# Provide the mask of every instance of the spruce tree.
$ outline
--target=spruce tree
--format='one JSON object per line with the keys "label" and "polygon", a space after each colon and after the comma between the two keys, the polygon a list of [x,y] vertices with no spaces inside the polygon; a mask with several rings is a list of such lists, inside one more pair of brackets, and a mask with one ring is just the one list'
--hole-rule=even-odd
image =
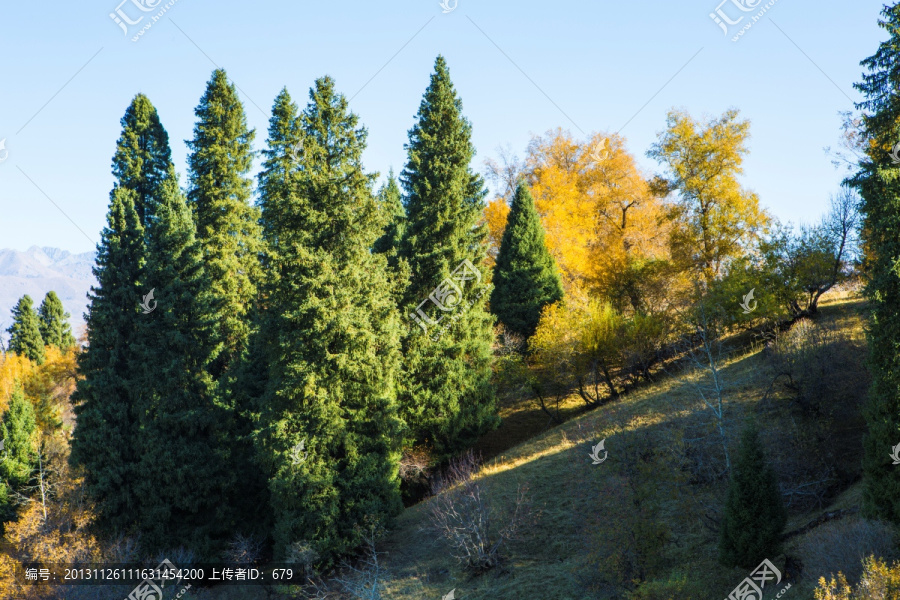
{"label": "spruce tree", "polygon": [[0,422],[0,437],[4,442],[3,449],[0,453],[0,478],[13,489],[20,488],[29,482],[37,464],[37,451],[36,444],[37,426],[33,405],[25,396],[21,386],[15,385],[9,403],[8,410],[4,413]]}
{"label": "spruce tree", "polygon": [[[493,338],[493,318],[485,308],[491,290],[482,265],[486,252],[486,226],[479,224],[486,192],[483,180],[469,166],[476,151],[471,141],[471,125],[462,114],[462,104],[452,84],[444,57],[438,57],[407,144],[408,162],[400,178],[406,195],[407,224],[398,254],[410,267],[410,282],[401,305],[409,329],[404,341],[405,373],[401,405],[402,414],[411,429],[411,442],[430,445],[441,456],[466,446],[498,423],[491,379],[491,346]],[[440,304],[429,300],[434,293]]]}
{"label": "spruce tree", "polygon": [[754,567],[766,558],[772,558],[781,552],[781,535],[787,522],[787,515],[774,471],[767,461],[760,444],[759,433],[755,425],[751,423],[744,430],[730,482],[720,534],[719,547],[719,558],[721,563],[728,566]]}
{"label": "spruce tree", "polygon": [[501,242],[493,275],[494,288],[490,300],[491,310],[507,329],[528,339],[535,333],[543,307],[561,299],[563,295],[562,285],[555,261],[544,244],[544,232],[529,189],[524,182],[519,182],[513,200],[506,227]]}
{"label": "spruce tree", "polygon": [[40,332],[45,345],[56,347],[61,350],[65,350],[75,345],[75,340],[71,332],[71,328],[68,322],[70,314],[65,311],[61,301],[54,291],[48,291],[38,310]]}
{"label": "spruce tree", "polygon": [[122,130],[112,162],[112,169],[118,185],[135,191],[135,208],[142,226],[146,228],[152,219],[155,212],[154,205],[159,194],[162,183],[169,176],[172,161],[168,135],[160,121],[156,109],[144,94],[136,94],[121,120]]}
{"label": "spruce tree", "polygon": [[10,351],[25,357],[39,365],[45,361],[44,342],[41,335],[39,318],[33,307],[33,302],[30,296],[25,294],[17,303],[12,312],[12,325],[6,330],[10,335],[8,347]]}
{"label": "spruce tree", "polygon": [[245,112],[234,85],[230,83],[224,70],[216,69],[195,112],[197,119],[192,140],[188,142],[189,186],[188,197],[196,225],[198,238],[202,244],[207,272],[212,279],[214,294],[220,298],[216,345],[221,344],[222,350],[210,365],[210,372],[216,380],[227,374],[246,349],[251,327],[250,313],[260,273],[258,258],[261,240],[257,209],[249,203],[252,183],[247,175],[252,166],[253,153],[251,146],[255,133],[247,128]]}
{"label": "spruce tree", "polygon": [[234,532],[235,523],[231,502],[237,474],[231,461],[231,411],[220,402],[215,383],[207,369],[219,349],[213,346],[217,299],[203,265],[202,249],[196,238],[192,215],[173,172],[164,180],[156,200],[156,216],[148,228],[144,286],[155,289],[156,309],[140,316],[135,350],[140,367],[137,405],[140,426],[137,438],[140,477],[136,487],[139,503],[138,520],[145,548],[158,551],[183,544],[212,559],[222,539]]}
{"label": "spruce tree", "polygon": [[301,118],[302,151],[295,169],[287,165],[283,135],[292,128],[293,115],[287,95],[280,96],[270,126],[270,154],[263,177],[263,215],[268,243],[266,329],[273,336],[269,382],[262,407],[259,449],[269,475],[276,550],[283,555],[291,543],[310,543],[325,564],[360,543],[357,527],[367,519],[383,520],[399,510],[398,460],[401,422],[397,415],[395,382],[399,364],[399,322],[387,281],[385,257],[370,251],[382,227],[372,189],[374,177],[363,172],[362,157],[367,133],[328,77],[317,80]]}
{"label": "spruce tree", "polygon": [[98,285],[92,288],[87,316],[88,349],[78,355],[78,370],[81,376],[72,397],[77,423],[73,435],[70,459],[72,464],[83,468],[87,490],[96,502],[101,526],[110,531],[124,531],[133,525],[137,514],[136,484],[140,476],[136,443],[140,419],[137,409],[140,390],[139,369],[134,351],[140,344],[138,320],[143,317],[140,302],[152,290],[140,285],[144,262],[144,232],[134,206],[136,191],[117,186],[112,193],[107,225],[102,232],[94,270]]}
{"label": "spruce tree", "polygon": [[888,33],[888,39],[881,43],[876,53],[860,63],[868,70],[856,87],[866,99],[856,106],[863,112],[862,133],[867,155],[860,163],[860,170],[848,180],[859,192],[862,200],[864,246],[866,250],[867,295],[869,299],[870,323],[867,330],[872,381],[864,412],[869,430],[864,438],[864,513],[871,518],[882,518],[900,524],[900,472],[892,463],[892,448],[900,442],[900,351],[896,343],[900,336],[900,237],[897,233],[900,228],[900,170],[889,155],[900,136],[900,105],[896,100],[896,83],[900,78],[900,3],[884,7],[879,25]]}
{"label": "spruce tree", "polygon": [[395,267],[397,262],[397,254],[406,226],[406,211],[402,201],[402,192],[391,168],[386,182],[381,188],[377,195],[378,205],[385,225],[383,235],[377,239],[373,247],[374,252],[386,254],[390,266]]}

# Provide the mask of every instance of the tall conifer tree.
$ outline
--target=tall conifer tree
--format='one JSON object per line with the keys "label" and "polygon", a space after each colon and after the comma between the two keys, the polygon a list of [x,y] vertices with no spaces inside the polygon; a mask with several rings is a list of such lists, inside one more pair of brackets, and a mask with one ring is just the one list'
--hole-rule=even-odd
{"label": "tall conifer tree", "polygon": [[38,311],[40,333],[45,345],[52,346],[64,350],[72,347],[75,343],[68,320],[71,315],[65,311],[61,301],[54,291],[48,291]]}
{"label": "tall conifer tree", "polygon": [[222,350],[210,365],[210,372],[216,380],[225,375],[245,351],[251,328],[250,310],[255,299],[259,273],[260,232],[257,209],[250,204],[252,182],[247,176],[252,166],[252,143],[255,133],[247,127],[245,112],[234,85],[230,83],[224,70],[216,69],[195,112],[197,118],[193,138],[189,143],[189,185],[188,198],[193,211],[198,237],[202,244],[207,271],[212,279],[214,292],[222,301],[219,307],[217,334]]}
{"label": "tall conifer tree", "polygon": [[84,468],[87,488],[98,504],[102,524],[110,531],[126,531],[136,527],[139,516],[137,488],[140,478],[137,434],[145,417],[140,403],[142,390],[140,355],[147,354],[139,329],[142,317],[141,303],[146,299],[148,308],[156,302],[149,295],[156,292],[143,281],[146,256],[146,226],[154,222],[157,203],[167,179],[174,176],[168,137],[155,108],[145,95],[137,94],[121,119],[122,130],[112,162],[112,172],[116,179],[112,192],[106,227],[102,234],[94,271],[98,285],[92,289],[87,319],[89,348],[78,356],[79,371],[82,375],[72,399],[78,419],[72,442],[71,462]]}
{"label": "tall conifer tree", "polygon": [[78,355],[78,370],[81,375],[72,398],[77,419],[72,441],[71,462],[84,468],[86,488],[97,503],[101,525],[111,531],[128,531],[134,524],[138,509],[136,491],[138,477],[136,442],[140,419],[137,404],[139,381],[135,350],[139,344],[138,320],[141,316],[140,302],[151,290],[140,285],[145,258],[144,232],[135,209],[136,191],[120,186],[112,191],[107,227],[103,230],[93,271],[98,283],[91,289],[90,303],[86,317],[88,332],[88,349]]}
{"label": "tall conifer tree", "polygon": [[172,161],[168,135],[160,122],[156,108],[144,94],[136,94],[121,120],[122,130],[112,162],[112,169],[118,185],[135,191],[135,208],[142,226],[146,228],[153,216],[155,199],[159,196],[160,187],[170,171]]}
{"label": "tall conifer tree", "polygon": [[40,365],[45,361],[44,344],[40,330],[40,322],[37,314],[34,309],[31,297],[27,294],[21,297],[12,311],[12,325],[6,330],[10,335],[9,350]]}
{"label": "tall conifer tree", "polygon": [[156,309],[140,317],[137,349],[140,372],[139,400],[140,428],[137,439],[140,458],[137,492],[140,498],[139,522],[144,543],[155,551],[180,545],[191,546],[212,560],[217,543],[234,531],[235,524],[231,501],[237,478],[230,456],[231,412],[220,403],[208,366],[219,350],[213,344],[217,302],[203,264],[202,250],[195,236],[195,227],[191,213],[173,172],[165,180],[157,197],[155,218],[149,227],[144,285],[155,289]]}
{"label": "tall conifer tree", "polygon": [[295,542],[311,543],[326,562],[360,542],[355,527],[368,518],[383,519],[400,509],[398,487],[399,438],[401,423],[397,415],[395,381],[399,365],[399,323],[387,282],[385,257],[370,251],[382,227],[372,189],[374,176],[364,173],[361,159],[367,133],[348,108],[345,97],[334,90],[334,81],[326,77],[317,81],[299,121],[303,147],[295,169],[286,154],[294,124],[289,96],[280,95],[270,126],[270,149],[265,172],[261,177],[263,214],[269,249],[266,327],[275,335],[269,383],[263,405],[260,453],[266,459],[275,523],[274,535],[279,553]]}
{"label": "tall conifer tree", "polygon": [[555,261],[544,243],[544,232],[529,189],[524,182],[520,182],[516,190],[494,269],[493,280],[494,288],[490,300],[491,310],[508,329],[527,339],[535,333],[543,307],[561,299],[563,295],[562,285]]}
{"label": "tall conifer tree", "polygon": [[867,157],[860,162],[860,170],[848,180],[860,193],[864,218],[863,233],[866,256],[867,293],[870,303],[869,347],[872,382],[865,412],[868,428],[864,441],[864,512],[870,516],[900,523],[900,473],[891,462],[892,449],[900,440],[900,348],[896,345],[900,337],[900,208],[900,169],[889,155],[900,136],[900,105],[896,92],[900,74],[900,3],[883,7],[880,25],[888,34],[888,39],[880,44],[877,53],[861,62],[867,71],[856,87],[866,99],[856,106],[863,112],[863,142]]}
{"label": "tall conifer tree", "polygon": [[[407,224],[399,254],[410,265],[410,283],[403,302],[403,313],[410,328],[404,343],[405,373],[401,407],[414,441],[432,445],[439,454],[454,452],[497,424],[494,393],[490,380],[493,318],[485,308],[491,290],[481,266],[486,252],[486,227],[479,224],[486,192],[483,180],[469,167],[475,152],[471,139],[471,124],[462,116],[462,104],[455,91],[444,57],[438,57],[407,144],[408,162],[400,178],[406,194]],[[434,292],[443,297],[438,309],[428,300]],[[417,313],[421,306],[429,320]],[[422,326],[415,325],[411,317],[418,319]]]}

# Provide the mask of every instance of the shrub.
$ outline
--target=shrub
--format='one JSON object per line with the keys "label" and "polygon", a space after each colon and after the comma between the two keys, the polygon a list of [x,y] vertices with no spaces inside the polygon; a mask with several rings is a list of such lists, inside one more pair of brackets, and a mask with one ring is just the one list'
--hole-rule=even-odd
{"label": "shrub", "polygon": [[478,572],[486,571],[498,565],[502,559],[502,550],[506,544],[517,537],[529,513],[527,486],[519,486],[516,496],[511,505],[502,507],[497,503],[490,485],[477,477],[478,462],[471,450],[460,457],[452,459],[444,475],[435,478],[432,489],[435,496],[429,503],[429,516],[431,524],[450,546],[450,552],[465,568]]}

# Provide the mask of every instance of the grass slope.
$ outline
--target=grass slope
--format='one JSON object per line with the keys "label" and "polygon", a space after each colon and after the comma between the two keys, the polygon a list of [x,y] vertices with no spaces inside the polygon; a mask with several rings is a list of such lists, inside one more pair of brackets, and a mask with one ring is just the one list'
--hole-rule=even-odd
{"label": "grass slope", "polygon": [[[558,599],[621,598],[634,580],[687,580],[672,598],[725,598],[748,573],[741,569],[725,569],[716,562],[716,525],[727,487],[727,478],[713,475],[721,461],[721,445],[712,416],[697,394],[698,373],[670,374],[610,405],[583,414],[502,452],[496,439],[481,445],[496,457],[487,462],[479,476],[496,500],[511,502],[520,483],[529,485],[535,518],[519,541],[507,548],[504,567],[475,577],[460,569],[445,544],[428,526],[429,499],[404,511],[380,546],[381,558],[391,577],[384,597],[400,600],[443,597],[455,588],[455,598],[467,600],[518,599],[535,596]],[[828,426],[810,439],[805,414],[786,387],[776,385],[765,404],[760,402],[772,383],[774,371],[762,347],[733,354],[723,363],[726,386],[726,432],[732,453],[744,418],[753,413],[764,431],[767,455],[789,475],[797,472],[791,461],[808,455],[834,461],[832,485],[812,501],[804,497],[802,486],[791,500],[789,531],[800,527],[828,509],[858,506],[858,477],[862,423],[858,410],[866,389],[855,379],[845,395],[836,394],[835,406],[821,406],[811,418]],[[858,366],[865,352],[860,302],[839,300],[823,306],[817,323],[835,334]],[[527,401],[506,409],[504,428],[492,435],[520,439],[545,419]],[[783,556],[770,557],[793,583],[790,598],[809,598],[820,573],[803,572],[801,579]],[[594,466],[589,456],[592,446],[605,438],[609,455],[604,463]],[[795,564],[807,562],[798,553],[805,536],[794,536],[784,548]],[[780,480],[783,490],[803,485],[802,472],[795,480]],[[827,446],[838,437],[841,445],[828,451]]]}

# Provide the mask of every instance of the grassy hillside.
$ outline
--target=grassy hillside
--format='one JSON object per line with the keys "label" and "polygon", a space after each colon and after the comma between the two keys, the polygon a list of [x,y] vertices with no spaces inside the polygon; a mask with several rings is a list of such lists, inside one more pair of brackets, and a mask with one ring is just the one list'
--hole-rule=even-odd
{"label": "grassy hillside", "polygon": [[[520,485],[528,485],[532,509],[531,522],[505,552],[506,558],[501,567],[479,575],[469,574],[451,557],[446,542],[430,528],[428,515],[434,498],[405,510],[379,548],[381,562],[390,574],[386,597],[399,599],[440,598],[454,589],[456,599],[515,599],[535,596],[563,599],[620,598],[638,582],[669,581],[656,596],[652,584],[644,583],[640,598],[724,598],[748,574],[747,569],[724,569],[716,562],[717,527],[728,481],[720,472],[722,450],[712,415],[701,401],[696,386],[702,378],[699,373],[674,369],[613,404],[576,416],[562,425],[544,429],[545,418],[528,399],[506,405],[504,426],[481,444],[485,450],[501,448],[504,440],[519,440],[531,426],[546,430],[488,460],[478,478],[497,505],[511,504]],[[760,424],[768,458],[774,463],[790,514],[787,531],[798,529],[831,510],[858,508],[860,497],[858,478],[863,424],[859,411],[866,387],[861,302],[837,298],[824,306],[813,325],[799,325],[778,343],[795,350],[786,357],[758,343],[744,349],[731,348],[723,363],[726,387],[725,426],[729,448],[734,448],[743,421],[752,416]],[[861,534],[861,544],[877,545],[879,536],[865,529],[857,515],[851,514],[787,539],[783,556],[769,557],[792,584],[790,598],[810,598],[816,581],[829,566],[853,571],[859,561],[851,548],[836,558],[823,557],[820,538],[836,542]],[[589,456],[592,446],[605,439],[608,460],[595,466]]]}

